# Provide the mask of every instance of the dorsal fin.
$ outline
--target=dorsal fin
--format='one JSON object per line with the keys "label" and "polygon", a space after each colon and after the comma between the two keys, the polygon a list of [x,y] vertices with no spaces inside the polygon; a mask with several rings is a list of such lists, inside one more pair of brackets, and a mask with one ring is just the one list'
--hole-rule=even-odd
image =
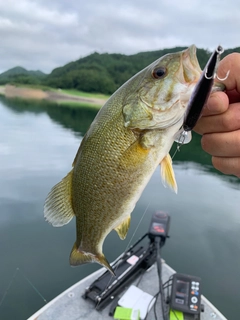
{"label": "dorsal fin", "polygon": [[124,240],[126,237],[130,224],[131,219],[130,214],[119,226],[115,228],[115,230],[118,234],[120,238],[120,239]]}
{"label": "dorsal fin", "polygon": [[172,160],[169,154],[167,154],[163,159],[160,164],[161,164],[161,175],[164,186],[167,184],[167,185],[177,193],[177,184],[175,179],[175,175],[172,166]]}
{"label": "dorsal fin", "polygon": [[63,178],[59,183],[54,186],[48,195],[45,202],[44,209],[44,215],[45,219],[55,227],[59,227],[64,225],[70,222],[74,215],[74,212],[72,208],[72,174],[73,170],[71,170],[66,177]]}

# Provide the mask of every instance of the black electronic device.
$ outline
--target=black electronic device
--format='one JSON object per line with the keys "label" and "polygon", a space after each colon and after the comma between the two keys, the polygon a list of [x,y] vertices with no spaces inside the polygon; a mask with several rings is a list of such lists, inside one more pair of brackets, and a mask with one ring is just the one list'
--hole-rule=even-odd
{"label": "black electronic device", "polygon": [[161,237],[163,244],[165,241],[165,240],[168,236],[169,229],[170,225],[170,216],[165,212],[161,211],[157,211],[153,214],[152,219],[149,228],[149,235],[150,239],[154,238],[158,236]]}
{"label": "black electronic device", "polygon": [[199,314],[201,311],[201,280],[199,277],[182,274],[177,273],[173,275],[172,283],[172,287],[171,298],[170,303],[171,309],[176,310],[182,311],[187,314]]}
{"label": "black electronic device", "polygon": [[[149,232],[142,237],[112,264],[112,267],[115,273],[116,277],[113,277],[109,271],[106,271],[87,288],[83,296],[85,299],[89,299],[96,304],[96,309],[100,310],[106,306],[117,294],[124,290],[127,284],[131,283],[140,275],[144,272],[156,262],[157,251],[155,239],[157,237],[161,237],[160,246],[163,246],[168,235],[170,224],[170,216],[162,211],[158,211],[153,214],[149,229]],[[146,242],[148,236],[151,242]]]}

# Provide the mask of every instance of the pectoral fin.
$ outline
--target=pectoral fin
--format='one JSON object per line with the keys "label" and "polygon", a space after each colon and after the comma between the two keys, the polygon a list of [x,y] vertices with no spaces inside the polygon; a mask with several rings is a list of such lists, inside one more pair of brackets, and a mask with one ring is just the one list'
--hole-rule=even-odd
{"label": "pectoral fin", "polygon": [[72,188],[72,171],[70,171],[67,176],[62,179],[59,183],[54,186],[48,195],[44,207],[44,215],[45,219],[55,227],[59,227],[64,225],[70,222],[74,215],[74,212],[72,208],[71,196]]}
{"label": "pectoral fin", "polygon": [[95,262],[100,264],[105,267],[115,276],[115,274],[112,268],[108,262],[103,254],[96,254],[85,252],[78,250],[76,243],[75,243],[72,249],[70,256],[70,263],[72,266],[76,266],[87,263],[91,262]]}
{"label": "pectoral fin", "polygon": [[177,184],[175,179],[175,175],[172,166],[172,160],[169,154],[167,154],[163,159],[161,162],[161,175],[164,186],[166,184],[177,193]]}
{"label": "pectoral fin", "polygon": [[129,215],[119,226],[115,228],[116,232],[117,232],[120,238],[120,239],[124,240],[125,239],[130,225],[131,218]]}

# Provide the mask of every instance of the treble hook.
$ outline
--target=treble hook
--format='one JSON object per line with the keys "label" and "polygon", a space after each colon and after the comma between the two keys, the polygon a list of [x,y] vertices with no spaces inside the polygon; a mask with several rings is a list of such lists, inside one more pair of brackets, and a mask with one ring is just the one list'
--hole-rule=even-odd
{"label": "treble hook", "polygon": [[208,77],[207,75],[207,71],[206,70],[205,77],[205,78],[209,80],[217,78],[216,79],[220,80],[218,81],[223,81],[227,79],[229,75],[230,71],[231,70],[228,70],[225,77],[224,78],[220,78],[217,74],[215,74],[212,76]]}
{"label": "treble hook", "polygon": [[[201,112],[211,92],[214,81],[214,79],[216,76],[217,67],[220,60],[220,56],[224,50],[221,46],[218,46],[211,56],[207,63],[199,80],[194,89],[189,101],[185,115],[185,118],[183,126],[184,131],[191,131],[195,125],[201,114]],[[228,76],[229,72],[227,75]]]}
{"label": "treble hook", "polygon": [[226,76],[224,78],[220,78],[216,73],[216,77],[219,81],[223,81],[227,79],[230,73],[230,70],[228,70]]}
{"label": "treble hook", "polygon": [[224,51],[222,47],[220,46],[218,46],[217,50],[216,48],[216,53],[218,54],[216,63],[215,68],[215,73],[210,76],[208,76],[208,68],[206,68],[205,77],[205,78],[209,80],[217,78],[219,81],[223,81],[227,79],[229,75],[230,71],[231,70],[228,70],[225,77],[224,78],[220,78],[217,74],[216,71],[218,64],[220,60],[220,56]]}

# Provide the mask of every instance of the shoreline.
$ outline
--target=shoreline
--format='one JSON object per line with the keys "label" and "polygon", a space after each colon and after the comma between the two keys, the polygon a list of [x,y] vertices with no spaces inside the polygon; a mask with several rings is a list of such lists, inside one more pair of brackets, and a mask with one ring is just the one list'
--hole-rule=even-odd
{"label": "shoreline", "polygon": [[46,100],[51,102],[55,102],[59,104],[68,103],[73,103],[77,106],[85,105],[95,106],[99,108],[108,100],[104,99],[91,97],[87,97],[79,96],[61,92],[61,88],[57,91],[51,91],[49,90],[45,91],[41,89],[37,89],[28,87],[19,87],[12,85],[6,85],[4,86],[0,86],[0,94],[5,96],[7,98],[18,98],[30,100]]}

